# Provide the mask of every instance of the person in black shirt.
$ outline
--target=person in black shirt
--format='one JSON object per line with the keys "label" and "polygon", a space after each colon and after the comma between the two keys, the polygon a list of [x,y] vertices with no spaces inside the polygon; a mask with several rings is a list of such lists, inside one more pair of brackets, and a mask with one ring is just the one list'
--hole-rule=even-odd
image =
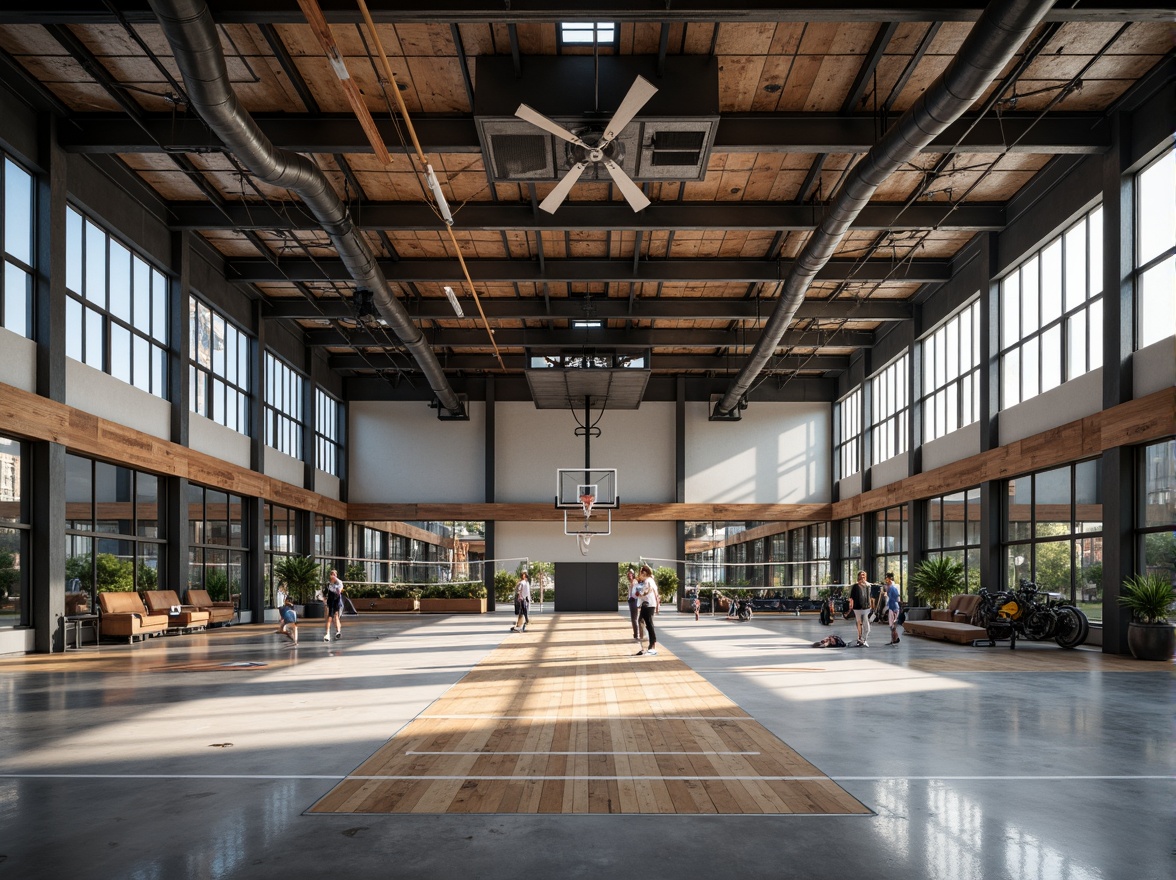
{"label": "person in black shirt", "polygon": [[851,588],[850,595],[850,608],[853,612],[857,631],[857,638],[856,647],[869,647],[867,641],[870,631],[870,622],[869,618],[871,610],[869,596],[871,588],[865,571],[858,571],[857,580]]}

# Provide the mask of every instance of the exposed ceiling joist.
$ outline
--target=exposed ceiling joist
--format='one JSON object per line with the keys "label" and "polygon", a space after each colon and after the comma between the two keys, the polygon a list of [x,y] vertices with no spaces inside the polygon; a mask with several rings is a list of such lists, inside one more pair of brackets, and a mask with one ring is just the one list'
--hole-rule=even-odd
{"label": "exposed ceiling joist", "polygon": [[[636,214],[626,204],[567,202],[554,215],[533,211],[530,205],[469,202],[455,212],[456,231],[610,230],[615,231],[713,231],[717,229],[810,231],[820,222],[820,206],[748,202],[671,203],[655,204]],[[865,207],[852,228],[858,230],[943,230],[1000,231],[1006,224],[1004,206],[979,203],[956,206],[930,201],[912,204],[878,203]],[[224,211],[203,204],[172,202],[173,229],[313,229],[315,224],[293,205],[229,205]],[[438,230],[441,223],[429,205],[407,202],[362,202],[352,205],[352,215],[359,228],[392,231]]]}
{"label": "exposed ceiling joist", "polygon": [[[703,320],[726,321],[757,320],[769,307],[770,301],[726,298],[636,298],[631,307],[627,298],[590,299],[593,316],[602,320],[631,318],[637,320]],[[861,301],[845,299],[832,301],[810,300],[800,307],[796,316],[803,319],[893,322],[911,320],[915,307],[908,302],[872,299]],[[515,298],[511,299],[483,299],[483,309],[489,320],[571,320],[585,317],[586,300],[582,298],[564,298],[547,301],[537,298]],[[304,320],[353,318],[351,302],[337,299],[309,302],[304,299],[272,301],[263,307],[263,316],[269,319]],[[443,299],[417,301],[406,306],[412,315],[421,320],[454,319],[452,307]]]}
{"label": "exposed ceiling joist", "polygon": [[[822,21],[855,22],[906,21],[976,21],[985,5],[977,0],[910,0],[903,4],[865,0],[850,4],[814,4],[797,0],[762,0],[731,6],[704,0],[640,0],[594,5],[590,12],[570,0],[543,0],[507,6],[493,0],[382,0],[370,13],[376,23],[499,22],[506,11],[513,22],[548,22],[570,20],[601,20],[667,22],[681,21],[754,22]],[[14,2],[0,9],[0,23],[82,23],[107,24],[118,20],[104,0],[51,0]],[[1046,21],[1170,21],[1171,5],[1163,2],[1142,3],[1117,0],[1097,0],[1077,8],[1056,6],[1047,16]],[[305,22],[295,4],[270,0],[208,0],[214,19],[220,23],[248,23],[301,24]],[[362,15],[352,0],[324,0],[321,4],[326,19],[333,24],[361,24]],[[119,10],[131,22],[155,21],[147,0],[120,0]]]}
{"label": "exposed ceiling joist", "polygon": [[[611,328],[606,332],[580,329],[506,329],[495,329],[495,339],[500,347],[633,349],[658,347],[681,349],[747,349],[759,339],[759,330],[741,331],[661,328],[622,330]],[[384,334],[374,335],[365,328],[345,332],[337,329],[310,330],[304,334],[305,344],[315,347],[344,347],[387,346],[387,338]],[[426,334],[434,348],[487,349],[486,335],[481,329],[437,328]],[[831,332],[791,330],[781,340],[781,347],[813,347],[830,345]],[[876,337],[872,331],[838,330],[834,342],[837,347],[858,348],[873,345]]]}
{"label": "exposed ceiling joist", "polygon": [[[818,114],[722,113],[713,148],[715,152],[756,153],[802,152],[863,153],[878,139],[878,120],[871,114]],[[930,143],[925,152],[996,153],[1012,143],[1019,153],[1102,153],[1110,147],[1110,134],[1100,114],[1078,112],[1062,113],[1043,119],[1030,112],[1010,112],[998,119],[965,116]],[[60,135],[66,151],[81,153],[156,153],[180,151],[201,152],[222,150],[220,142],[197,118],[153,114],[139,126],[116,114],[87,114],[78,116]],[[349,116],[314,114],[257,115],[257,121],[264,133],[280,147],[300,152],[327,153],[369,153],[373,150],[359,122]],[[473,116],[430,116],[423,114],[412,119],[423,148],[432,154],[480,153],[480,145]],[[376,125],[391,153],[406,153],[393,122],[384,117],[376,119]]]}
{"label": "exposed ceiling joist", "polygon": [[[650,359],[650,368],[655,372],[706,371],[721,374],[736,373],[741,359],[712,354],[690,355],[659,355]],[[850,356],[816,355],[790,355],[778,358],[769,372],[794,372],[798,370],[817,372],[842,372],[849,369]],[[398,369],[404,366],[404,359],[375,353],[362,355],[348,354],[331,355],[327,360],[331,369],[360,373]],[[442,356],[443,367],[448,370],[479,371],[494,371],[498,369],[498,360],[492,355],[467,354]],[[509,371],[522,371],[527,367],[525,355],[510,355],[503,358]]]}
{"label": "exposed ceiling joist", "polygon": [[[548,283],[659,282],[672,283],[697,282],[776,282],[786,274],[792,261],[697,259],[645,260],[634,266],[633,260],[546,260],[542,266],[535,260],[468,260],[467,265],[474,283]],[[817,278],[824,281],[930,283],[945,282],[952,277],[949,260],[842,260],[831,261]],[[347,281],[348,275],[339,260],[280,259],[251,258],[228,261],[227,276],[232,280],[252,283]],[[452,283],[462,280],[461,268],[455,260],[404,260],[380,262],[386,278],[393,283],[423,282]]]}

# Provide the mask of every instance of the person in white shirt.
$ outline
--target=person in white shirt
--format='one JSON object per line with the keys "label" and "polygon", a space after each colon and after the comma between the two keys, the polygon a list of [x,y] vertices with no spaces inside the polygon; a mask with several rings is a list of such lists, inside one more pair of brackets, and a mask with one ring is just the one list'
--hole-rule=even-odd
{"label": "person in white shirt", "polygon": [[636,594],[637,601],[640,607],[640,620],[644,625],[649,638],[648,648],[639,649],[637,655],[656,655],[656,633],[654,625],[653,616],[660,611],[660,600],[656,583],[652,575],[652,571],[648,565],[642,565],[638,574]]}
{"label": "person in white shirt", "polygon": [[332,621],[334,621],[335,629],[335,640],[341,639],[341,617],[344,583],[338,578],[337,571],[332,569],[329,574],[328,582],[323,591],[326,607],[326,629],[324,634],[323,641],[330,642],[332,638],[330,633]]}
{"label": "person in white shirt", "polygon": [[523,571],[516,586],[515,601],[516,624],[511,627],[511,632],[524,632],[529,621],[530,587],[527,572]]}

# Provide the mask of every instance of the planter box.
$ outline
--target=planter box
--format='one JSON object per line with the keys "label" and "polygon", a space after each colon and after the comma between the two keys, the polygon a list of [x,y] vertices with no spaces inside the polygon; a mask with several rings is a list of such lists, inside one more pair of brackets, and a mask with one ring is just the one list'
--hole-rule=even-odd
{"label": "planter box", "polygon": [[487,599],[433,599],[423,598],[419,600],[421,613],[485,613],[487,609]]}
{"label": "planter box", "polygon": [[414,598],[355,598],[351,600],[357,612],[361,613],[370,612],[414,612],[419,611],[418,600]]}

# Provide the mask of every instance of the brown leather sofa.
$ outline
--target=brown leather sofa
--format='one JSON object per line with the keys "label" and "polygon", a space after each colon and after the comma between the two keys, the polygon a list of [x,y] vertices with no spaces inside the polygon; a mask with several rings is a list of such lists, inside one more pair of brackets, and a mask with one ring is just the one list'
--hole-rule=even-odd
{"label": "brown leather sofa", "polygon": [[[181,605],[178,595],[174,590],[144,591],[143,596],[146,605],[152,614],[168,614],[170,630],[189,630],[206,628],[210,621],[210,612],[198,609],[193,605]],[[178,613],[172,613],[172,608],[179,608]]]}
{"label": "brown leather sofa", "polygon": [[209,612],[210,616],[209,625],[230,624],[236,615],[236,604],[232,601],[213,601],[207,590],[189,588],[186,594],[187,604],[193,606],[199,610]]}
{"label": "brown leather sofa", "polygon": [[907,620],[903,625],[904,633],[918,636],[970,645],[975,639],[987,639],[987,631],[982,627],[976,625],[976,612],[979,605],[980,597],[974,594],[960,594],[953,597],[946,609],[932,609],[929,620]]}
{"label": "brown leather sofa", "polygon": [[101,619],[101,632],[105,635],[129,638],[127,643],[132,643],[137,638],[141,639],[166,631],[170,622],[167,613],[156,614],[149,611],[138,594],[133,592],[100,592],[98,596]]}

